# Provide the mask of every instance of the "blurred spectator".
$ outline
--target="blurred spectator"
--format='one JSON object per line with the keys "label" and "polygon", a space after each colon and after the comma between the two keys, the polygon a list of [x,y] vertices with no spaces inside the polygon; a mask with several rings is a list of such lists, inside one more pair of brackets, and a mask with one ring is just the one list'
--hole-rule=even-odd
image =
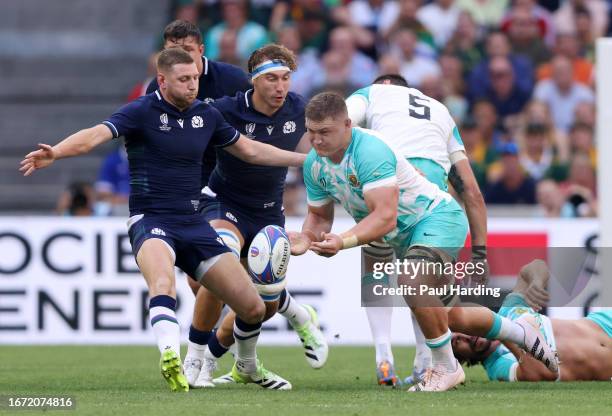
{"label": "blurred spectator", "polygon": [[[550,46],[554,43],[555,35],[555,29],[551,13],[546,9],[540,5],[534,0],[513,0],[513,8],[522,8],[528,11],[532,15],[535,20],[546,45]],[[503,31],[507,30],[512,21],[513,16],[512,9],[506,13],[500,23],[500,27]]]}
{"label": "blurred spectator", "polygon": [[278,43],[286,47],[296,55],[298,66],[297,70],[291,74],[291,90],[304,96],[308,95],[312,87],[312,80],[321,70],[321,63],[317,56],[317,51],[313,48],[309,48],[302,50],[301,38],[297,29],[293,24],[285,24],[280,30],[277,35]]}
{"label": "blurred spectator", "polygon": [[340,6],[333,9],[332,13],[333,19],[338,25],[343,26],[351,30],[356,47],[361,51],[374,60],[377,59],[379,51],[377,50],[377,46],[383,47],[382,43],[377,43],[377,29],[376,25],[372,26],[366,26],[358,22],[353,19],[354,16],[349,9],[350,3],[348,7]]}
{"label": "blurred spectator", "polygon": [[565,56],[557,55],[552,62],[552,79],[540,81],[536,86],[534,93],[534,98],[548,104],[556,127],[565,132],[568,131],[574,120],[574,111],[579,102],[594,102],[594,94],[590,89],[583,85],[574,81],[573,76],[572,62]]}
{"label": "blurred spectator", "polygon": [[219,41],[219,53],[218,60],[223,62],[237,66],[246,69],[246,63],[240,59],[238,55],[237,44],[237,38],[235,30],[224,30]]}
{"label": "blurred spectator", "polygon": [[574,189],[571,187],[578,186],[584,188],[594,196],[596,193],[596,180],[595,171],[588,155],[578,153],[573,155],[570,164],[568,180],[561,185],[567,189]]}
{"label": "blurred spectator", "polygon": [[422,78],[419,90],[429,97],[430,97],[438,101],[443,102],[444,100],[444,93],[442,80],[441,75],[437,74],[430,75],[426,75]]}
{"label": "blurred spectator", "polygon": [[329,50],[339,54],[349,67],[349,75],[348,82],[358,86],[364,86],[370,84],[375,78],[378,72],[376,64],[373,60],[361,52],[357,50],[354,35],[350,28],[341,26],[336,28],[330,33],[329,42]]}
{"label": "blurred spectator", "polygon": [[536,188],[536,198],[538,206],[538,217],[542,217],[555,218],[560,216],[562,207],[564,203],[564,196],[556,182],[548,178],[537,183]]}
{"label": "blurred spectator", "polygon": [[580,7],[575,10],[575,18],[576,34],[579,44],[579,54],[584,57],[593,64],[595,58],[595,38],[592,29],[592,18],[590,12],[585,7]]}
{"label": "blurred spectator", "polygon": [[106,156],[100,168],[95,186],[96,197],[94,208],[97,216],[118,215],[126,211],[130,193],[130,188],[129,167],[127,153],[124,146],[119,146]]}
{"label": "blurred spectator", "polygon": [[509,3],[509,0],[457,0],[457,5],[460,9],[468,12],[479,25],[487,27],[494,27],[498,25]]}
{"label": "blurred spectator", "polygon": [[473,104],[472,113],[477,127],[486,145],[491,148],[496,150],[504,140],[502,131],[499,129],[498,114],[493,104],[489,101],[485,99],[479,99]]}
{"label": "blurred spectator", "polygon": [[324,50],[327,45],[329,31],[333,23],[331,11],[325,1],[319,0],[295,0],[291,1],[279,1],[275,4],[270,21],[269,29],[273,32],[278,32],[281,27],[288,21],[294,22],[300,34],[304,47],[313,47],[319,50]]}
{"label": "blurred spectator", "polygon": [[576,23],[575,14],[577,9],[584,8],[588,10],[592,19],[591,31],[594,38],[600,37],[606,34],[608,26],[608,10],[609,4],[603,0],[565,0],[560,7],[554,14],[554,21],[557,28],[574,33],[576,32]]}
{"label": "blurred spectator", "polygon": [[440,49],[444,47],[455,31],[460,13],[460,9],[455,4],[455,0],[436,0],[419,9],[417,13],[417,17],[423,24],[433,35],[436,46]]}
{"label": "blurred spectator", "polygon": [[56,212],[58,215],[69,216],[92,216],[93,214],[94,191],[89,183],[81,182],[73,182],[60,196],[56,208]]}
{"label": "blurred spectator", "polygon": [[397,1],[379,0],[354,0],[347,5],[350,17],[353,23],[368,30],[376,36],[382,36],[385,31],[389,30],[399,14],[399,5]]}
{"label": "blurred spectator", "polygon": [[441,80],[444,98],[443,102],[458,125],[465,118],[468,108],[468,103],[465,97],[465,84],[463,76],[463,66],[461,61],[455,56],[449,53],[445,53],[440,56],[439,61],[441,72]]}
{"label": "blurred spectator", "polygon": [[185,20],[191,22],[189,23],[197,24],[198,18],[198,8],[196,2],[193,0],[177,0],[176,6],[172,20]]}
{"label": "blurred spectator", "polygon": [[132,101],[141,96],[146,94],[147,88],[152,80],[156,77],[157,71],[156,64],[157,62],[158,52],[150,54],[147,64],[146,78],[136,84],[130,91],[127,98],[128,102]]}
{"label": "blurred spectator", "polygon": [[436,53],[436,48],[434,39],[432,34],[418,18],[417,13],[421,4],[422,0],[399,0],[399,14],[391,27],[383,33],[384,39],[389,40],[395,35],[398,30],[405,29],[411,29],[416,36],[418,41],[418,51],[423,55],[434,57]]}
{"label": "blurred spectator", "polygon": [[[589,85],[593,82],[593,66],[591,62],[579,56],[579,49],[580,45],[576,36],[569,33],[559,33],[557,36],[554,50],[555,56],[559,55],[567,57],[572,63],[573,69],[573,79],[578,82]],[[538,80],[549,79],[552,77],[552,62],[547,62],[539,67],[537,71],[537,76]]]}
{"label": "blurred spectator", "polygon": [[570,128],[569,138],[571,146],[572,154],[582,154],[588,157],[592,167],[596,169],[597,163],[597,153],[594,146],[594,130],[590,125],[582,123],[576,123]]}
{"label": "blurred spectator", "polygon": [[514,54],[523,55],[529,58],[532,62],[536,66],[546,61],[550,58],[550,53],[544,42],[544,34],[542,30],[538,25],[537,18],[533,16],[529,9],[522,7],[514,7],[509,16],[509,21],[506,26],[505,30],[509,37]]}
{"label": "blurred spectator", "polygon": [[307,96],[309,98],[319,92],[329,90],[337,92],[345,96],[352,94],[356,89],[361,88],[363,84],[358,85],[351,82],[350,78],[351,70],[350,63],[344,59],[344,55],[340,52],[335,50],[330,50],[322,56],[322,70],[318,73],[317,77],[312,80],[312,89]]}
{"label": "blurred spectator", "polygon": [[432,59],[418,55],[416,51],[417,37],[413,30],[406,28],[397,30],[393,37],[393,47],[398,50],[401,58],[401,64],[400,73],[406,80],[411,87],[419,87],[424,77],[430,75],[438,76],[441,72],[439,67],[436,61]]}
{"label": "blurred spectator", "polygon": [[527,89],[518,82],[515,75],[514,70],[508,58],[500,56],[492,58],[489,62],[489,76],[492,81],[481,97],[488,99],[494,106],[499,117],[504,118],[504,117],[520,113],[523,108],[530,98],[531,90]]}
{"label": "blurred spectator", "polygon": [[466,77],[476,65],[480,62],[483,57],[483,53],[479,45],[479,38],[480,34],[478,28],[470,14],[466,12],[461,12],[459,16],[456,29],[452,37],[447,44],[445,50],[449,53],[455,54],[462,62],[464,74]]}
{"label": "blurred spectator", "polygon": [[485,190],[486,182],[486,173],[488,166],[498,158],[498,156],[490,145],[488,146],[481,133],[474,119],[468,117],[461,125],[460,132],[466,151],[470,163],[475,176],[481,189]]}
{"label": "blurred spectator", "polygon": [[578,103],[575,108],[574,112],[575,116],[575,123],[583,123],[588,125],[594,128],[596,120],[596,109],[594,101],[584,101]]}
{"label": "blurred spectator", "polygon": [[252,51],[264,45],[269,41],[266,29],[258,23],[247,20],[247,5],[246,0],[221,0],[221,8],[223,21],[212,27],[208,33],[205,41],[207,56],[209,59],[218,60],[220,55],[220,42],[223,34],[227,29],[236,32],[238,55],[243,62],[247,60]]}
{"label": "blurred spectator", "polygon": [[595,172],[591,164],[588,156],[583,154],[577,154],[573,156],[570,166],[570,173],[567,181],[561,184],[561,188],[567,197],[561,211],[561,216],[566,217],[591,217],[596,216],[597,211],[596,196],[596,187]]}
{"label": "blurred spectator", "polygon": [[494,31],[487,36],[485,44],[486,57],[473,69],[469,78],[469,93],[476,97],[484,95],[486,91],[491,85],[491,79],[489,75],[489,67],[490,59],[497,56],[506,57],[511,63],[515,76],[516,82],[525,90],[532,90],[534,83],[534,77],[532,63],[526,58],[512,53],[511,46],[506,34],[498,31]]}
{"label": "blurred spectator", "polygon": [[505,143],[501,148],[500,169],[500,175],[498,179],[488,186],[485,195],[485,199],[487,203],[496,204],[535,204],[535,181],[528,175],[523,170],[518,157],[518,148],[515,143]]}
{"label": "blurred spectator", "polygon": [[555,161],[555,153],[553,145],[550,140],[548,128],[546,125],[538,123],[529,123],[526,127],[525,131],[520,140],[520,155],[519,159],[523,168],[534,180],[538,181],[542,179]]}
{"label": "blurred spectator", "polygon": [[380,57],[378,62],[379,68],[379,75],[390,74],[399,74],[401,66],[401,60],[394,54],[388,53]]}
{"label": "blurred spectator", "polygon": [[547,131],[548,139],[555,149],[556,159],[561,163],[566,163],[569,161],[570,153],[570,148],[567,134],[556,128],[552,119],[548,104],[535,100],[529,102],[522,113],[521,128],[523,130],[530,124],[541,124],[545,126]]}

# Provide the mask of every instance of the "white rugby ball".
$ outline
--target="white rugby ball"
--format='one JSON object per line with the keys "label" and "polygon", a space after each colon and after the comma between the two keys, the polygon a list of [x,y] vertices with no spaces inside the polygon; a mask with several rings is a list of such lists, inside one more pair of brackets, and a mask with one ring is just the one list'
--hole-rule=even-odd
{"label": "white rugby ball", "polygon": [[285,278],[290,258],[290,246],[289,239],[283,228],[275,225],[269,225],[260,230],[252,241],[249,248],[248,261],[249,271],[253,281],[259,292],[265,300],[271,300],[276,299],[284,288],[286,284]]}

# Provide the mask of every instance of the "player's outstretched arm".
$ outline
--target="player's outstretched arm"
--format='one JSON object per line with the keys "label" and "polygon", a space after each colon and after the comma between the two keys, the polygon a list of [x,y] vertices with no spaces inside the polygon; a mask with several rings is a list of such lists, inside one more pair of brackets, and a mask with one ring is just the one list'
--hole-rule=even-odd
{"label": "player's outstretched arm", "polygon": [[288,166],[301,167],[307,155],[283,150],[271,145],[252,140],[241,134],[240,137],[234,144],[223,148],[229,153],[248,163],[267,166]]}
{"label": "player's outstretched arm", "polygon": [[43,144],[39,144],[39,149],[27,154],[21,162],[21,166],[19,170],[26,176],[31,175],[35,170],[45,168],[52,164],[55,160],[68,157],[76,156],[87,153],[97,146],[112,139],[113,135],[109,128],[102,124],[90,128],[81,130],[69,136],[54,146]]}
{"label": "player's outstretched arm", "polygon": [[396,227],[399,192],[398,185],[373,188],[364,193],[364,198],[370,214],[349,230],[338,235],[330,233],[324,234],[322,242],[314,242],[311,246],[312,250],[321,255],[332,256],[342,249],[346,249],[380,239]]}

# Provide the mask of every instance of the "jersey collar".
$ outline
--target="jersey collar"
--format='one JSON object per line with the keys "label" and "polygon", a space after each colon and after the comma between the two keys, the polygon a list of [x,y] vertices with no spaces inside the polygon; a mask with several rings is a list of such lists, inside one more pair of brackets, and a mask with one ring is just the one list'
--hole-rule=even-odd
{"label": "jersey collar", "polygon": [[207,57],[203,55],[202,57],[203,63],[203,75],[207,75],[208,73],[208,59]]}
{"label": "jersey collar", "polygon": [[166,101],[161,93],[158,88],[155,92],[155,96],[157,104],[162,107],[164,111],[173,112],[180,115],[183,115],[189,112],[202,101],[196,98],[189,108],[185,109],[186,110],[181,111],[174,105]]}
{"label": "jersey collar", "polygon": [[[271,116],[266,115],[256,110],[252,104],[252,100],[253,88],[247,90],[244,94],[244,98],[245,106],[248,111],[251,111],[261,115],[266,118],[273,119],[283,114],[287,111],[289,105],[288,101],[289,99],[289,95],[286,97],[282,107],[273,115]],[[248,96],[251,95],[251,97]]]}

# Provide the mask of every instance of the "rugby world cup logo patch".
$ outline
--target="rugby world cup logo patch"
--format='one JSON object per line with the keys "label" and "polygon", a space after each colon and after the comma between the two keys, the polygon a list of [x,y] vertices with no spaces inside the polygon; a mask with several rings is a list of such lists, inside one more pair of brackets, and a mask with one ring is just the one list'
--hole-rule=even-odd
{"label": "rugby world cup logo patch", "polygon": [[249,137],[254,137],[254,132],[256,128],[256,124],[254,123],[247,123],[245,127],[246,136]]}
{"label": "rugby world cup logo patch", "polygon": [[160,116],[160,122],[163,124],[159,126],[159,129],[162,131],[170,131],[172,127],[168,126],[168,117],[167,113],[162,113]]}
{"label": "rugby world cup logo patch", "polygon": [[351,174],[348,177],[349,183],[350,181],[351,186],[356,187],[360,186],[360,184],[356,176],[357,175]]}

